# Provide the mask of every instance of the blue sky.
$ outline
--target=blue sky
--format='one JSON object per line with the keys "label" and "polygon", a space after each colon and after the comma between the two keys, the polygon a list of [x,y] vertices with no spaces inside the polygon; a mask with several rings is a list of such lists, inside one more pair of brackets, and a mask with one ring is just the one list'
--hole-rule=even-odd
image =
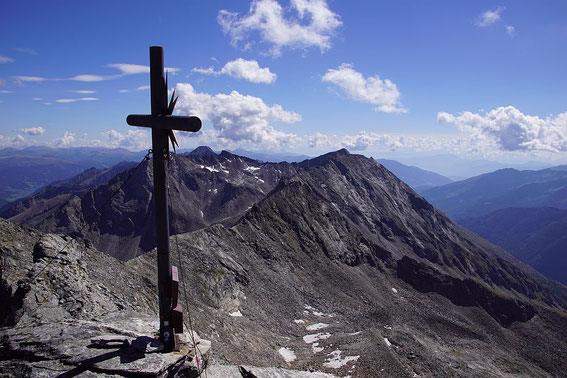
{"label": "blue sky", "polygon": [[149,133],[126,125],[126,114],[150,112],[147,67],[149,45],[163,45],[166,65],[171,68],[170,88],[177,86],[180,97],[177,112],[199,116],[205,121],[202,131],[196,135],[178,133],[182,149],[208,143],[214,148],[289,151],[313,155],[342,147],[369,155],[453,153],[461,155],[524,160],[561,160],[567,157],[567,70],[567,1],[379,1],[269,0],[251,1],[20,1],[1,1],[0,7],[0,147],[41,144],[62,147],[89,145],[141,149],[149,147]]}

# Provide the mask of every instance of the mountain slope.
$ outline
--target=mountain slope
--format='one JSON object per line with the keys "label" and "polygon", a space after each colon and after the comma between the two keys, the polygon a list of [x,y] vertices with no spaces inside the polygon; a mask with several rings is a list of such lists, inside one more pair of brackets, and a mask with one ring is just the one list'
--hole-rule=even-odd
{"label": "mountain slope", "polygon": [[400,179],[415,190],[420,192],[433,187],[444,185],[451,183],[453,180],[433,172],[421,169],[417,167],[403,164],[395,160],[381,159],[375,159],[381,164],[393,173]]}
{"label": "mountain slope", "polygon": [[[0,215],[17,223],[41,229],[48,232],[69,233],[86,237],[93,241],[98,249],[124,260],[148,251],[155,247],[155,243],[152,165],[151,161],[145,161],[109,204],[107,199],[124,183],[131,173],[131,169],[121,172],[106,182],[86,178],[98,175],[95,171],[62,184],[59,188],[50,188],[17,204],[2,209]],[[199,229],[214,223],[232,224],[254,203],[259,201],[276,185],[280,178],[295,173],[295,168],[287,163],[262,163],[223,151],[220,155],[202,150],[194,154],[177,155],[170,165],[170,197],[172,234]],[[76,181],[83,183],[84,187],[77,187]]]}
{"label": "mountain slope", "polygon": [[460,221],[461,225],[508,251],[515,257],[531,266],[548,277],[567,285],[567,235],[565,231],[567,227],[567,210],[551,208],[508,208],[499,210],[480,217],[464,219]]}
{"label": "mountain slope", "polygon": [[[267,198],[255,205],[231,228],[218,225],[178,236],[182,260],[194,294],[191,306],[208,305],[196,320],[206,336],[211,338],[217,354],[223,360],[270,365],[282,359],[274,352],[282,349],[293,352],[298,359],[288,365],[297,368],[331,366],[333,356],[355,362],[338,365],[338,374],[400,376],[416,374],[426,376],[499,376],[507,373],[533,375],[557,375],[566,365],[567,288],[546,279],[528,267],[516,262],[502,251],[454,224],[384,168],[370,159],[341,152],[302,163],[305,169],[279,183]],[[209,324],[211,319],[220,319],[214,325]]]}
{"label": "mountain slope", "polygon": [[520,171],[513,169],[504,169],[478,176],[462,181],[426,190],[422,194],[430,202],[455,220],[483,215],[499,209],[511,207],[548,207],[567,208],[567,171],[551,168],[537,171]]}

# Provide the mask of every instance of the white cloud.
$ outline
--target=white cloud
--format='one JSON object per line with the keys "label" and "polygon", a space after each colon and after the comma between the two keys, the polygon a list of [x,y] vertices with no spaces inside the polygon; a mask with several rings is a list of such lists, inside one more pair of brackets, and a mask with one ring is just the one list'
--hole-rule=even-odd
{"label": "white cloud", "polygon": [[127,93],[130,91],[127,89],[121,89],[117,92],[122,93]]}
{"label": "white cloud", "polygon": [[80,75],[76,75],[68,79],[73,81],[88,82],[96,82],[115,79],[121,77],[121,75],[105,75],[107,76],[102,75],[82,74]]}
{"label": "white cloud", "polygon": [[226,94],[211,95],[207,93],[197,93],[189,83],[181,83],[176,85],[179,96],[177,108],[181,113],[198,116],[204,121],[209,120],[213,123],[215,136],[225,142],[236,141],[248,142],[265,147],[278,147],[297,141],[297,136],[277,130],[272,126],[271,122],[295,123],[301,120],[301,116],[296,113],[284,110],[280,105],[267,106],[261,98],[247,95],[243,95],[236,91]]}
{"label": "white cloud", "polygon": [[24,133],[22,134],[33,135],[41,135],[45,133],[47,131],[42,127],[32,127],[30,128],[26,128],[20,129],[20,132]]}
{"label": "white cloud", "polygon": [[54,140],[54,142],[55,146],[60,147],[68,147],[72,145],[75,141],[74,133],[68,132],[70,131],[65,131],[63,136],[60,138]]}
{"label": "white cloud", "polygon": [[120,147],[138,150],[149,148],[151,144],[151,135],[148,129],[135,128],[127,130],[126,133],[121,133],[115,130],[111,130],[101,133],[103,140],[101,141],[93,141],[91,145],[101,145],[110,148],[116,148]]}
{"label": "white cloud", "polygon": [[150,88],[150,86],[146,85],[142,86],[137,87],[137,90],[142,91],[151,89]]}
{"label": "white cloud", "polygon": [[0,56],[0,64],[12,63],[14,60],[13,58],[2,56]]}
{"label": "white cloud", "polygon": [[500,6],[493,10],[488,10],[482,13],[479,17],[477,21],[477,25],[480,27],[486,27],[498,22],[502,19],[501,18],[500,14],[505,10],[505,7]]}
{"label": "white cloud", "polygon": [[[132,64],[122,63],[116,63],[114,64],[108,64],[105,66],[117,69],[121,71],[122,75],[141,74],[150,72],[150,66]],[[167,67],[164,69],[168,72],[173,74],[179,72],[181,69],[172,67]]]}
{"label": "white cloud", "polygon": [[460,130],[468,133],[474,138],[493,142],[499,148],[505,151],[544,151],[567,152],[567,112],[554,116],[550,116],[544,119],[537,116],[532,116],[524,114],[512,106],[498,108],[483,114],[468,112],[464,112],[456,116],[445,112],[438,113],[437,118],[439,122],[455,124]]}
{"label": "white cloud", "polygon": [[388,113],[404,113],[408,111],[400,104],[401,96],[396,84],[387,79],[383,80],[377,75],[364,78],[362,74],[354,70],[350,64],[342,64],[336,69],[329,69],[322,79],[323,81],[331,83],[340,88],[346,97],[356,101],[364,102],[376,105],[375,110]]}
{"label": "white cloud", "polygon": [[224,74],[239,79],[243,79],[255,83],[271,83],[275,81],[278,76],[270,71],[269,68],[261,68],[256,60],[247,60],[240,58],[227,62],[221,70],[215,71],[212,66],[206,69],[200,68],[194,68],[192,71],[204,74],[210,74],[217,75]]}
{"label": "white cloud", "polygon": [[331,47],[331,37],[334,32],[342,23],[339,16],[330,10],[325,0],[290,0],[290,8],[294,11],[292,15],[285,15],[282,7],[276,0],[253,0],[247,15],[240,16],[236,13],[221,9],[216,19],[226,34],[230,35],[232,44],[236,45],[255,32],[259,34],[261,41],[271,45],[270,53],[277,56],[284,47],[305,49],[311,47],[318,47],[323,52]]}
{"label": "white cloud", "polygon": [[43,98],[39,97],[35,97],[31,99],[34,101],[43,101]]}
{"label": "white cloud", "polygon": [[91,97],[81,97],[83,98],[64,99],[57,99],[56,102],[61,103],[71,103],[81,101],[97,101],[98,99],[99,98]]}
{"label": "white cloud", "polygon": [[92,94],[96,92],[97,91],[91,90],[67,90],[65,91],[79,94]]}
{"label": "white cloud", "polygon": [[515,35],[515,30],[514,26],[510,25],[507,25],[505,26],[507,34],[511,37],[514,37]]}
{"label": "white cloud", "polygon": [[12,78],[17,81],[20,82],[42,82],[49,79],[43,77],[33,76],[13,76]]}
{"label": "white cloud", "polygon": [[25,139],[22,135],[18,135],[11,139],[12,145],[16,145],[16,146],[24,144],[25,140]]}
{"label": "white cloud", "polygon": [[0,90],[0,94],[10,94],[14,92],[7,90]]}

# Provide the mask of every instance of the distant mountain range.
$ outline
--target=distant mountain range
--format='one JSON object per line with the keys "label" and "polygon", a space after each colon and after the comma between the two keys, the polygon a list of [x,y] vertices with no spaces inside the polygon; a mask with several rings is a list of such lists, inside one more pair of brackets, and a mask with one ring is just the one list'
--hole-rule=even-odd
{"label": "distant mountain range", "polygon": [[500,170],[461,181],[423,191],[422,195],[432,204],[442,210],[452,218],[458,221],[465,218],[475,217],[485,215],[496,210],[513,207],[546,207],[567,208],[567,171],[564,166],[550,168],[536,171],[528,170],[520,171],[509,168]]}
{"label": "distant mountain range", "polygon": [[536,171],[526,170],[504,169],[446,185],[422,191],[425,198],[460,224],[506,250],[520,260],[530,265],[547,276],[567,284],[567,220],[567,166],[558,166]]}
{"label": "distant mountain range", "polygon": [[140,161],[146,152],[133,152],[123,149],[91,148],[85,147],[71,148],[28,147],[23,149],[6,148],[0,150],[0,207],[19,198],[29,195],[44,186],[56,181],[66,179],[76,175],[89,168],[100,168],[112,166],[122,161]]}
{"label": "distant mountain range", "polygon": [[421,192],[430,188],[445,185],[454,181],[434,172],[429,171],[413,166],[409,166],[401,163],[395,160],[381,159],[375,159],[380,163],[411,187],[418,192]]}
{"label": "distant mountain range", "polygon": [[519,170],[536,170],[550,168],[551,164],[536,162],[512,163],[507,164],[483,159],[469,159],[450,154],[443,154],[431,156],[423,155],[417,157],[400,157],[395,159],[403,163],[416,166],[424,169],[436,172],[453,180],[458,181],[483,174],[506,168],[513,168]]}

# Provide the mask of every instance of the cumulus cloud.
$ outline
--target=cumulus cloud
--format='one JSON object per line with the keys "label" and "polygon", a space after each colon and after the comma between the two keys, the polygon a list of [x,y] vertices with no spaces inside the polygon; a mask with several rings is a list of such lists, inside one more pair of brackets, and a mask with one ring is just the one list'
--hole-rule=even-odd
{"label": "cumulus cloud", "polygon": [[562,113],[556,116],[551,116],[544,118],[524,114],[513,106],[497,108],[487,113],[464,112],[458,115],[442,112],[438,113],[437,118],[440,123],[450,123],[455,125],[461,130],[478,139],[483,139],[492,141],[501,149],[505,151],[544,151],[563,152],[567,151],[567,113]]}
{"label": "cumulus cloud", "polygon": [[121,133],[115,130],[111,130],[101,133],[103,140],[101,141],[95,141],[90,144],[97,145],[102,145],[109,148],[116,148],[120,147],[129,149],[138,150],[149,148],[151,144],[151,135],[148,129],[143,129],[137,128],[128,130],[124,133]]}
{"label": "cumulus cloud", "polygon": [[501,21],[501,15],[500,15],[505,9],[505,7],[500,6],[493,10],[488,10],[482,13],[479,17],[477,21],[477,25],[480,27],[486,27]]}
{"label": "cumulus cloud", "polygon": [[261,68],[256,60],[247,60],[240,58],[227,62],[221,70],[215,71],[213,67],[210,67],[206,69],[200,68],[195,68],[191,71],[209,75],[219,75],[223,74],[232,77],[249,81],[253,83],[271,83],[275,81],[278,76],[270,71],[269,68]]}
{"label": "cumulus cloud", "polygon": [[14,60],[13,58],[2,56],[0,56],[0,64],[12,63]]}
{"label": "cumulus cloud", "polygon": [[515,30],[514,26],[510,25],[507,25],[505,26],[507,34],[511,37],[514,37],[515,35]]}
{"label": "cumulus cloud", "polygon": [[55,139],[54,144],[58,147],[68,147],[72,145],[75,141],[74,133],[68,132],[70,131],[65,131],[63,136],[60,138]]}
{"label": "cumulus cloud", "polygon": [[374,110],[389,113],[404,113],[408,111],[400,104],[401,96],[396,84],[387,79],[383,80],[377,75],[365,78],[361,73],[354,70],[350,64],[341,64],[338,69],[329,69],[322,79],[323,81],[331,83],[340,88],[345,96],[353,100],[372,104],[376,106]]}
{"label": "cumulus cloud", "polygon": [[331,37],[334,32],[342,23],[339,16],[330,10],[325,0],[290,0],[291,14],[285,14],[284,9],[276,0],[253,0],[247,15],[240,16],[236,13],[225,10],[221,10],[217,16],[217,20],[224,32],[231,37],[231,43],[236,46],[250,34],[258,33],[262,42],[271,45],[270,53],[276,56],[280,54],[283,47],[306,49],[312,47],[317,47],[323,52],[331,47]]}
{"label": "cumulus cloud", "polygon": [[56,102],[61,103],[72,103],[80,101],[96,101],[99,99],[95,97],[83,97],[81,98],[76,98],[68,99],[70,98],[61,99],[57,99]]}
{"label": "cumulus cloud", "polygon": [[47,131],[42,127],[32,127],[30,128],[26,128],[20,129],[20,132],[24,133],[22,134],[33,135],[41,135],[45,133]]}
{"label": "cumulus cloud", "polygon": [[281,146],[291,143],[297,139],[297,135],[285,133],[274,128],[270,122],[294,123],[301,120],[301,116],[296,113],[284,110],[280,105],[266,105],[261,98],[241,94],[236,91],[226,94],[218,94],[214,95],[196,92],[189,83],[181,83],[176,86],[179,97],[177,108],[181,113],[198,116],[204,121],[211,120],[216,136],[226,142],[233,141],[249,142],[267,147]]}

